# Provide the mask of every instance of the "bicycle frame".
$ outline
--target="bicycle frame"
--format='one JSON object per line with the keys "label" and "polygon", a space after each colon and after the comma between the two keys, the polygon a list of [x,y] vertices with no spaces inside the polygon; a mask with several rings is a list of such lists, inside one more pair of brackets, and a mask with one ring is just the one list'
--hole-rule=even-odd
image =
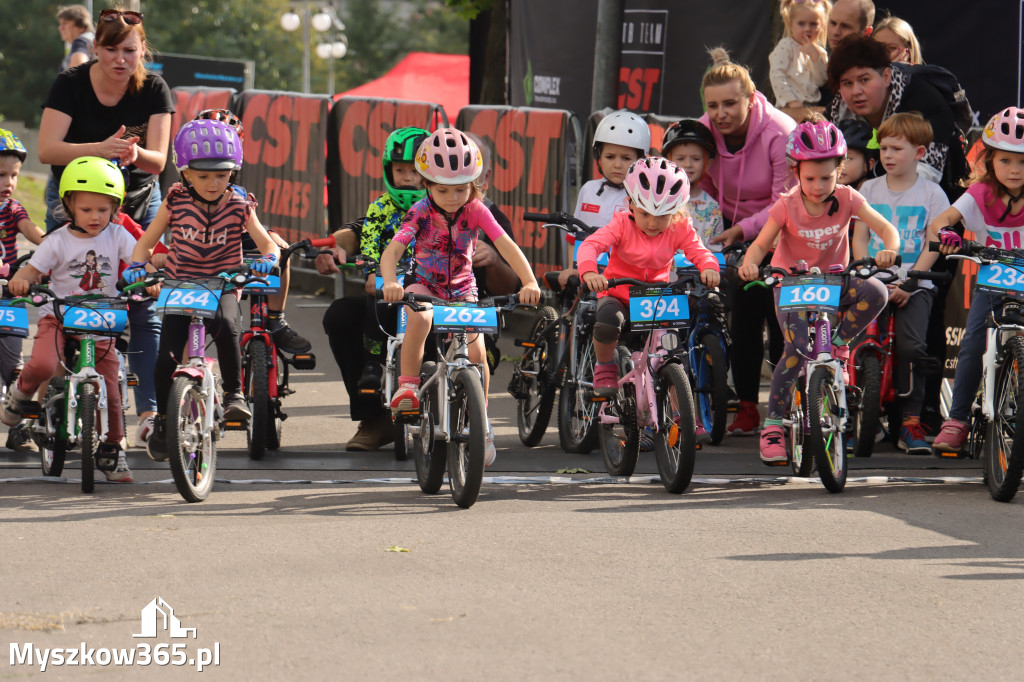
{"label": "bicycle frame", "polygon": [[1016,325],[1001,324],[986,329],[986,345],[983,357],[983,377],[982,381],[980,406],[982,414],[987,420],[992,421],[995,416],[995,389],[997,373],[1005,361],[1004,349],[1008,338],[1015,335],[1024,334],[1024,326]]}
{"label": "bicycle frame", "polygon": [[[659,370],[666,362],[677,361],[685,366],[685,352],[679,349],[679,339],[677,329],[659,329],[647,332],[647,338],[641,350],[631,352],[632,369],[619,379],[619,387],[632,383],[635,391],[637,424],[639,428],[650,427],[657,433],[659,429],[656,389],[657,381],[656,376]],[[599,420],[601,424],[612,424],[621,422],[620,417],[605,413],[605,403],[600,407]],[[675,335],[674,354],[663,347],[663,339],[668,335]]]}
{"label": "bicycle frame", "polygon": [[204,432],[211,433],[216,437],[219,433],[214,428],[216,422],[215,409],[219,401],[216,388],[215,377],[213,370],[214,359],[206,357],[205,353],[206,339],[206,330],[202,317],[192,316],[190,320],[189,329],[188,362],[177,367],[172,374],[172,378],[185,376],[201,382],[201,396],[206,404],[203,428]]}
{"label": "bicycle frame", "polygon": [[251,296],[250,315],[250,326],[242,332],[240,342],[242,353],[243,363],[246,356],[246,350],[251,341],[257,337],[262,339],[267,349],[268,391],[268,397],[276,403],[279,397],[278,387],[279,363],[277,349],[270,334],[267,330],[266,323],[268,312],[267,295],[247,290],[247,295]]}
{"label": "bicycle frame", "polygon": [[448,394],[451,383],[449,379],[457,370],[468,368],[475,369],[481,382],[484,370],[481,365],[469,362],[468,352],[468,333],[464,332],[452,333],[452,338],[441,362],[438,363],[435,372],[423,382],[418,392],[418,397],[422,400],[429,390],[436,390],[435,397],[438,408],[438,423],[434,429],[434,439],[447,442],[451,441],[450,424],[451,417],[450,408],[450,400]]}

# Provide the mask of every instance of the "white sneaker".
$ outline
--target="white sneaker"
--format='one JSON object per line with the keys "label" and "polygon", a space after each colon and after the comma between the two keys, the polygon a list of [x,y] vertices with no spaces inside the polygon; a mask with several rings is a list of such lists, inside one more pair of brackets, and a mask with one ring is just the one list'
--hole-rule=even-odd
{"label": "white sneaker", "polygon": [[18,425],[22,420],[20,402],[31,399],[29,395],[22,393],[15,385],[11,385],[0,404],[0,422],[12,427]]}
{"label": "white sneaker", "polygon": [[487,435],[485,439],[485,445],[484,462],[485,466],[490,466],[496,461],[496,449],[494,441],[494,435],[493,430],[489,424],[488,425]]}
{"label": "white sneaker", "polygon": [[147,443],[154,429],[155,415],[151,415],[139,420],[135,435],[134,444],[141,445]]}

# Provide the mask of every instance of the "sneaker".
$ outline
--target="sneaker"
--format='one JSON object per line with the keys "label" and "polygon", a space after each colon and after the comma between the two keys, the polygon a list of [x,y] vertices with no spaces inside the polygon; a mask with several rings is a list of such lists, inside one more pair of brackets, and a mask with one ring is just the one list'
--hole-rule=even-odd
{"label": "sneaker", "polygon": [[382,379],[383,370],[379,362],[372,360],[365,366],[356,386],[361,394],[375,394],[380,392]]}
{"label": "sneaker", "polygon": [[938,453],[949,453],[955,455],[959,453],[963,446],[968,434],[968,424],[954,419],[949,419],[944,422],[940,431],[932,445],[932,449]]}
{"label": "sneaker", "polygon": [[132,474],[127,464],[125,455],[118,444],[112,443],[102,443],[96,456],[96,467],[104,473],[108,481],[115,482],[129,483],[133,482]]}
{"label": "sneaker", "polygon": [[39,453],[39,447],[33,439],[29,428],[26,423],[21,423],[9,429],[6,443],[6,447],[14,452],[25,453]]}
{"label": "sneaker", "polygon": [[308,352],[312,347],[310,342],[292,329],[282,316],[275,327],[272,323],[271,336],[278,349],[284,352],[292,354],[303,353]]}
{"label": "sneaker", "polygon": [[487,434],[485,439],[484,466],[490,466],[496,461],[496,451],[493,428],[488,424]]}
{"label": "sneaker", "polygon": [[392,412],[410,412],[419,410],[420,406],[420,402],[417,395],[417,391],[419,387],[419,377],[414,377],[402,376],[399,381],[400,386],[393,396],[390,406]]}
{"label": "sneaker", "polygon": [[905,451],[910,455],[928,455],[931,451],[931,445],[927,442],[925,427],[915,416],[914,418],[905,419],[902,426],[898,443],[898,447]]}
{"label": "sneaker", "polygon": [[150,459],[160,462],[168,461],[166,427],[166,417],[157,415],[154,419],[153,424],[153,429],[149,436],[147,443],[147,454]]}
{"label": "sneaker", "polygon": [[654,449],[654,433],[652,427],[645,427],[640,434],[640,452],[652,452]]}
{"label": "sneaker", "polygon": [[30,397],[21,392],[15,385],[11,385],[0,404],[0,421],[6,425],[12,427],[17,425],[22,421],[21,402],[30,399]]}
{"label": "sneaker", "polygon": [[701,423],[697,423],[695,427],[696,442],[702,444],[711,443],[711,437],[710,435]]}
{"label": "sneaker", "polygon": [[739,436],[756,435],[760,430],[760,417],[756,402],[741,401],[733,421],[728,427],[727,430],[730,435]]}
{"label": "sneaker", "polygon": [[848,386],[850,385],[850,379],[848,367],[850,356],[850,350],[848,345],[837,345],[833,344],[832,349],[832,354],[835,359],[839,360],[843,372],[844,384]]}
{"label": "sneaker", "polygon": [[224,420],[246,420],[251,418],[252,414],[245,396],[240,392],[235,392],[224,395]]}
{"label": "sneaker", "polygon": [[766,427],[761,431],[760,438],[760,458],[765,464],[772,465],[784,465],[789,461],[784,442],[784,431],[781,425],[771,425]]}
{"label": "sneaker", "polygon": [[608,398],[614,397],[618,392],[618,369],[616,363],[597,363],[594,365],[593,388],[595,397]]}
{"label": "sneaker", "polygon": [[154,428],[155,415],[150,415],[139,420],[135,436],[134,442],[139,445],[147,443]]}
{"label": "sneaker", "polygon": [[369,452],[379,450],[383,445],[393,442],[393,431],[391,419],[384,412],[376,417],[364,420],[359,423],[356,434],[346,443],[346,451]]}

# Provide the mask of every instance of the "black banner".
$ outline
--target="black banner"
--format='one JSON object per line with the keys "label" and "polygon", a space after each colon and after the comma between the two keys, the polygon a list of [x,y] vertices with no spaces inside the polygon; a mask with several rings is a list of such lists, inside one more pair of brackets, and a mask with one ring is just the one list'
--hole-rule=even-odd
{"label": "black banner", "polygon": [[236,92],[232,89],[193,87],[176,87],[171,90],[175,108],[171,123],[170,143],[167,160],[164,170],[159,176],[164,195],[170,185],[180,180],[180,175],[174,166],[173,151],[173,141],[182,124],[191,120],[199,113],[206,109],[223,108],[235,111],[234,106]]}

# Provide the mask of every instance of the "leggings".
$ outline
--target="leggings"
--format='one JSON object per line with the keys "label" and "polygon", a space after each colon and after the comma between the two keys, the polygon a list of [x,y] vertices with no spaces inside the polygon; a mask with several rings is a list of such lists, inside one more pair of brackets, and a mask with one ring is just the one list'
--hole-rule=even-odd
{"label": "leggings", "polygon": [[[783,342],[781,330],[775,316],[771,314],[772,308],[771,290],[757,286],[745,291],[740,285],[732,298],[733,306],[731,314],[730,336],[732,344],[729,350],[729,360],[737,396],[741,401],[757,403],[759,399],[761,372],[765,354],[763,330],[767,327],[769,345],[768,360],[776,364],[782,352]],[[771,258],[769,254],[761,264],[767,264]]]}
{"label": "leggings", "polygon": [[[775,289],[776,314],[784,337],[783,353],[773,373],[768,404],[767,419],[782,419],[788,405],[790,393],[804,361],[797,349],[806,355],[809,337],[806,313],[779,313],[778,308],[779,289]],[[881,311],[887,303],[888,295],[885,285],[876,279],[863,279],[851,277],[840,301],[841,322],[833,335],[846,344],[865,328]]]}
{"label": "leggings", "polygon": [[[204,323],[208,333],[213,336],[217,351],[223,389],[225,394],[241,391],[241,316],[238,298],[234,294],[226,292],[221,298],[216,318],[205,318]],[[185,354],[188,340],[190,317],[185,315],[169,314],[164,316],[159,350],[155,366],[155,381],[158,414],[166,415],[173,372]]]}

